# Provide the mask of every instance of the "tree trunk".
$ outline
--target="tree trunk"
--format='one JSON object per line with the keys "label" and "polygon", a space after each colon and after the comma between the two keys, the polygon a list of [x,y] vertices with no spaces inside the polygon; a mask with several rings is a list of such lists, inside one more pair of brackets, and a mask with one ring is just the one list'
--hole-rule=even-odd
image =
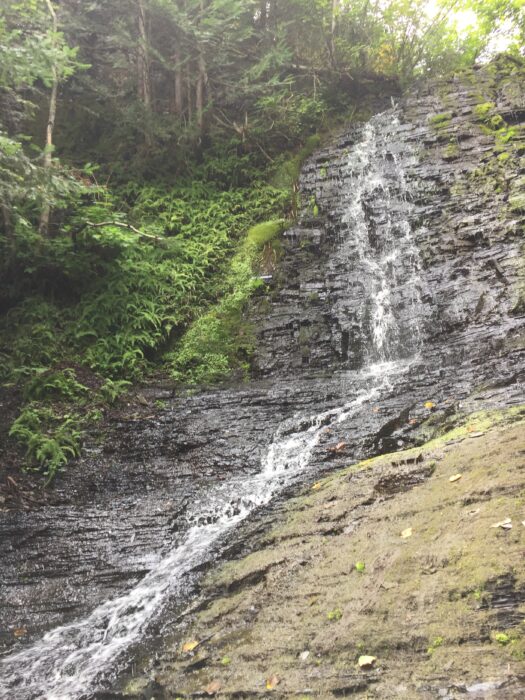
{"label": "tree trunk", "polygon": [[192,92],[191,69],[189,60],[186,64],[186,82],[187,104],[187,114],[188,122],[191,122],[193,114],[193,99]]}
{"label": "tree trunk", "polygon": [[267,27],[267,20],[268,0],[260,0],[259,5],[259,10],[260,16],[259,20],[261,29],[265,30]]}
{"label": "tree trunk", "polygon": [[[180,119],[184,112],[184,77],[183,68],[182,33],[177,26],[174,35],[175,45],[173,57],[174,63],[174,112]],[[181,0],[176,0],[177,9],[182,12],[185,8],[185,3]]]}
{"label": "tree trunk", "polygon": [[138,56],[138,79],[139,95],[142,100],[145,107],[150,110],[151,104],[150,62],[148,47],[148,38],[146,12],[144,0],[138,0],[138,27],[139,33]]}
{"label": "tree trunk", "polygon": [[330,37],[329,46],[330,60],[333,67],[337,69],[336,54],[335,39],[337,24],[337,20],[338,0],[332,0],[331,11],[331,20]]}
{"label": "tree trunk", "polygon": [[[208,80],[206,63],[204,55],[204,50],[202,44],[198,46],[198,58],[197,62],[198,74],[195,95],[195,101],[197,122],[201,136],[204,130],[204,119],[205,97],[206,89]],[[200,4],[201,12],[201,16],[204,16],[204,12],[206,7],[206,0],[201,0]]]}
{"label": "tree trunk", "polygon": [[184,108],[183,89],[183,83],[184,81],[182,67],[181,63],[182,59],[179,42],[177,37],[177,44],[174,53],[174,60],[175,66],[174,71],[175,75],[174,84],[174,112],[180,117],[182,116]]}
{"label": "tree trunk", "polygon": [[[52,67],[52,84],[47,123],[44,157],[43,165],[46,171],[51,169],[52,165],[53,138],[56,115],[58,88],[59,79],[57,66],[55,62]],[[44,203],[41,211],[39,227],[39,233],[44,236],[49,236],[49,225],[51,210],[49,203]],[[55,35],[58,30],[58,21],[56,13],[50,0],[46,0],[47,7],[51,17],[52,30]]]}
{"label": "tree trunk", "polygon": [[1,207],[2,213],[3,225],[4,233],[7,239],[12,243],[13,239],[13,231],[11,217],[11,213],[9,208],[6,204],[2,204]]}
{"label": "tree trunk", "polygon": [[[146,10],[144,0],[138,0],[138,30],[139,34],[138,53],[138,88],[139,96],[148,114],[151,110],[152,102],[151,79],[151,64],[149,50],[147,19]],[[151,140],[149,124],[146,124],[146,139],[149,144]]]}
{"label": "tree trunk", "polygon": [[205,96],[207,81],[206,63],[202,51],[200,49],[198,61],[198,77],[196,87],[196,101],[195,99],[197,122],[200,133],[202,134],[204,130],[204,118]]}

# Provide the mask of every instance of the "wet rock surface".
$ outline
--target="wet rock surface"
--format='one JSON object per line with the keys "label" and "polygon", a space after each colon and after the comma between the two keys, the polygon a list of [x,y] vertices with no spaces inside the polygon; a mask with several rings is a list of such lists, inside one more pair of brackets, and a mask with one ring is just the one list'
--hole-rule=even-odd
{"label": "wet rock surface", "polygon": [[[449,698],[492,698],[516,700],[525,693],[524,570],[519,564],[523,539],[522,510],[514,495],[523,485],[523,454],[525,443],[525,409],[508,413],[471,416],[462,427],[416,450],[376,458],[324,478],[317,487],[290,501],[284,515],[250,555],[205,577],[201,606],[189,625],[165,637],[165,649],[156,662],[124,683],[122,694],[113,697],[155,698],[200,697],[214,683],[217,697],[232,698],[270,697]],[[410,484],[393,494],[385,491],[383,485],[399,479],[400,462],[410,471]],[[182,644],[187,638],[200,642],[191,652],[183,651]],[[364,655],[376,658],[369,666],[358,664]],[[513,528],[493,527],[508,517]],[[272,693],[267,692],[267,679],[274,679]],[[461,468],[461,478],[450,481]]]}
{"label": "wet rock surface", "polygon": [[[445,423],[459,412],[514,405],[522,401],[525,367],[523,230],[525,213],[515,198],[523,194],[525,102],[523,77],[517,67],[497,63],[454,81],[422,88],[391,113],[373,119],[373,166],[382,177],[375,186],[369,172],[364,185],[356,175],[356,152],[370,135],[362,125],[353,127],[306,163],[300,182],[302,211],[298,224],[284,234],[284,253],[277,273],[253,311],[259,339],[252,382],[179,398],[170,386],[151,385],[140,390],[147,403],[133,402],[110,423],[104,436],[91,435],[83,458],[59,478],[49,504],[26,511],[2,506],[0,521],[0,642],[4,648],[28,646],[50,628],[84,616],[98,604],[129,589],[159,562],[193,522],[188,514],[196,502],[206,503],[213,488],[231,476],[257,473],[276,432],[307,430],[323,412],[329,412],[303,473],[307,480],[370,455],[402,449],[423,441],[420,424]],[[367,390],[376,380],[362,368],[394,358],[398,361],[387,382],[341,419],[330,413]],[[388,280],[389,304],[382,303],[387,331],[384,346],[373,335],[380,276]],[[382,498],[411,486],[411,467],[403,466],[377,484]],[[510,137],[489,131],[475,108],[488,102],[513,130]],[[384,239],[398,243],[403,254],[385,260]],[[357,185],[360,189],[359,228],[352,210]],[[364,265],[363,245],[379,266]],[[366,230],[366,240],[358,239],[357,231]],[[225,544],[234,546],[235,534]]]}

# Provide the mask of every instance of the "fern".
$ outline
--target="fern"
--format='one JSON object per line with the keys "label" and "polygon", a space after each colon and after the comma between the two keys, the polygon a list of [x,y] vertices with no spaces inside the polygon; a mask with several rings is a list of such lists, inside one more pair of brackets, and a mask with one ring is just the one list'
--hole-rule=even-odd
{"label": "fern", "polygon": [[31,404],[26,406],[10,428],[9,435],[26,448],[26,458],[30,460],[29,468],[38,469],[47,479],[46,483],[50,483],[58,471],[72,459],[80,455],[81,435],[78,419],[70,415],[58,416],[49,408]]}

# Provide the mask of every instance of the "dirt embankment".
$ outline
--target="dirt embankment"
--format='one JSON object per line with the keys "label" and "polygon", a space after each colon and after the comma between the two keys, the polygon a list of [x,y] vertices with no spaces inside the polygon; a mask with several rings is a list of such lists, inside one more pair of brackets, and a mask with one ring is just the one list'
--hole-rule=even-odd
{"label": "dirt embankment", "polygon": [[[505,413],[475,414],[464,425],[416,450],[387,455],[356,465],[311,486],[308,492],[290,502],[286,519],[268,535],[260,550],[239,561],[227,564],[206,579],[203,592],[208,604],[194,617],[183,636],[170,642],[155,668],[129,681],[124,694],[137,697],[308,698],[362,697],[373,698],[525,698],[525,409],[514,409]],[[364,656],[376,657],[362,667]]]}

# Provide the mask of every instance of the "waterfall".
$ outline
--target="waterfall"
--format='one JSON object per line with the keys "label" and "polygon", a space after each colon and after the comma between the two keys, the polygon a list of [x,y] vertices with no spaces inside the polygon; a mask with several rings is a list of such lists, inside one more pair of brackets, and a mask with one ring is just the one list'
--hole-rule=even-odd
{"label": "waterfall", "polygon": [[[126,593],[103,603],[84,618],[52,630],[31,646],[4,658],[0,663],[0,696],[23,699],[72,700],[88,697],[111,676],[125,652],[142,638],[148,626],[161,613],[168,600],[184,594],[187,574],[211,558],[213,546],[257,509],[266,505],[286,487],[304,477],[323,432],[328,426],[348,421],[369,402],[377,399],[391,386],[396,374],[407,371],[407,359],[417,352],[419,345],[416,308],[419,300],[418,280],[419,260],[412,234],[408,185],[403,172],[403,159],[390,150],[396,123],[395,114],[390,112],[375,118],[362,129],[360,141],[343,157],[341,188],[338,199],[338,215],[342,228],[336,256],[349,266],[349,274],[358,275],[366,289],[366,299],[359,318],[364,336],[368,339],[364,365],[357,374],[356,388],[342,405],[307,416],[301,415],[285,421],[278,428],[255,475],[234,477],[214,487],[203,501],[194,501],[187,514],[186,532],[167,554],[160,559],[143,579]],[[338,302],[336,310],[342,329],[347,322],[345,304]]]}

